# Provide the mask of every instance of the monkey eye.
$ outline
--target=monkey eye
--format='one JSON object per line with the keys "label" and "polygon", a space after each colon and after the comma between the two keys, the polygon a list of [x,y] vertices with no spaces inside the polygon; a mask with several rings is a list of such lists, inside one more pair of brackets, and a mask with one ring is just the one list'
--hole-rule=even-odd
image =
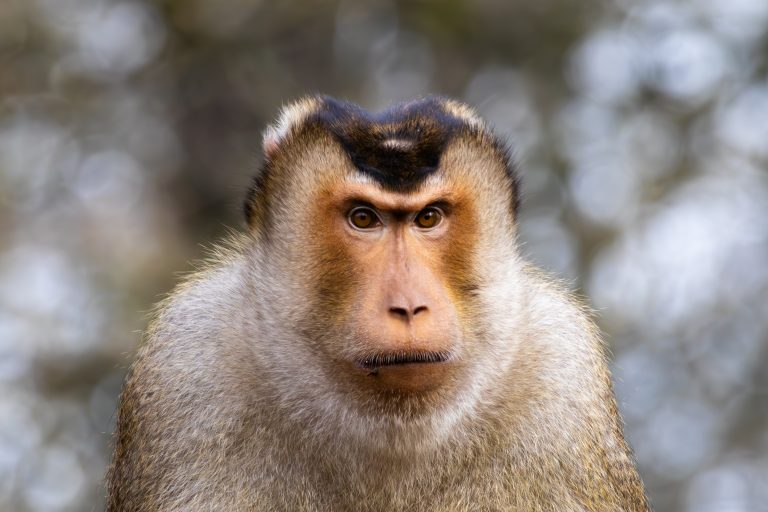
{"label": "monkey eye", "polygon": [[370,208],[361,206],[352,209],[348,215],[348,220],[352,226],[358,229],[370,229],[378,225],[380,222],[379,218],[375,211]]}
{"label": "monkey eye", "polygon": [[439,209],[434,207],[427,207],[418,213],[415,219],[417,226],[423,229],[430,229],[436,227],[441,222],[443,215]]}

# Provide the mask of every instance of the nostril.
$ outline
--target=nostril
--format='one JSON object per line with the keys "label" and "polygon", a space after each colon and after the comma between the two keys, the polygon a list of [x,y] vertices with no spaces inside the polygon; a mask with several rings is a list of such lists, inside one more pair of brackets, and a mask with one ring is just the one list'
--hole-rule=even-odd
{"label": "nostril", "polygon": [[408,309],[400,307],[390,307],[389,309],[390,313],[394,314],[394,315],[399,317],[406,318],[406,319],[410,316],[408,310]]}
{"label": "nostril", "polygon": [[426,312],[428,308],[426,307],[428,306],[420,306],[416,308],[415,307],[414,313],[413,311],[414,316],[422,312]]}

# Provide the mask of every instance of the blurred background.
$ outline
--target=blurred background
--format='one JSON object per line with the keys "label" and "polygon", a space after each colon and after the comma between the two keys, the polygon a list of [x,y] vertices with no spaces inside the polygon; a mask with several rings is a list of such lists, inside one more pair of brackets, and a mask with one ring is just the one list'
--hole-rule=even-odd
{"label": "blurred background", "polygon": [[628,0],[581,2],[548,0],[342,1],[287,2],[236,0],[1,0],[0,5],[0,511],[100,510],[116,401],[124,373],[138,345],[148,309],[230,228],[241,228],[243,192],[259,163],[260,132],[284,102],[317,90],[377,109],[395,100],[431,93],[448,94],[473,104],[513,144],[522,167],[524,198],[520,238],[527,256],[562,276],[593,303],[612,348],[616,392],[650,497],[657,511],[746,512],[768,511],[768,3],[764,0]]}

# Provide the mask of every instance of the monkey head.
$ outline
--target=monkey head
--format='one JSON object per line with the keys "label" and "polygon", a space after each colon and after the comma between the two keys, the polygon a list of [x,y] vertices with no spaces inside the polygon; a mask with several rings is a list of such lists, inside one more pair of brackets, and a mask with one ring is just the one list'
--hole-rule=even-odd
{"label": "monkey head", "polygon": [[246,215],[254,243],[255,286],[270,308],[264,313],[272,339],[299,339],[300,343],[275,343],[269,356],[287,379],[298,373],[320,379],[345,397],[354,396],[357,404],[376,412],[407,409],[413,413],[468,393],[466,382],[479,388],[489,367],[501,367],[508,358],[507,333],[498,332],[515,313],[509,299],[516,291],[507,276],[519,270],[514,240],[518,187],[516,174],[504,145],[494,138],[471,109],[449,99],[429,98],[398,105],[380,113],[370,113],[353,104],[312,96],[287,107],[264,135],[265,165],[252,184],[246,203]]}

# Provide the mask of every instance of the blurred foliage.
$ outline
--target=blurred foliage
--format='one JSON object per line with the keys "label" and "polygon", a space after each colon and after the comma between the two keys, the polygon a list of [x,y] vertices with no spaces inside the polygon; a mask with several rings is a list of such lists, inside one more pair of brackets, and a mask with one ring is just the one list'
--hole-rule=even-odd
{"label": "blurred foliage", "polygon": [[117,394],[152,303],[173,287],[174,277],[230,227],[241,227],[243,193],[259,162],[260,132],[284,102],[318,91],[379,108],[395,100],[436,92],[471,102],[512,143],[523,168],[524,198],[520,237],[524,252],[545,268],[564,276],[593,302],[612,347],[617,393],[650,496],[657,511],[732,512],[768,510],[768,151],[768,1],[666,0],[582,2],[559,0],[334,1],[278,2],[238,0],[4,0],[0,9],[0,510],[91,510],[100,508]]}

